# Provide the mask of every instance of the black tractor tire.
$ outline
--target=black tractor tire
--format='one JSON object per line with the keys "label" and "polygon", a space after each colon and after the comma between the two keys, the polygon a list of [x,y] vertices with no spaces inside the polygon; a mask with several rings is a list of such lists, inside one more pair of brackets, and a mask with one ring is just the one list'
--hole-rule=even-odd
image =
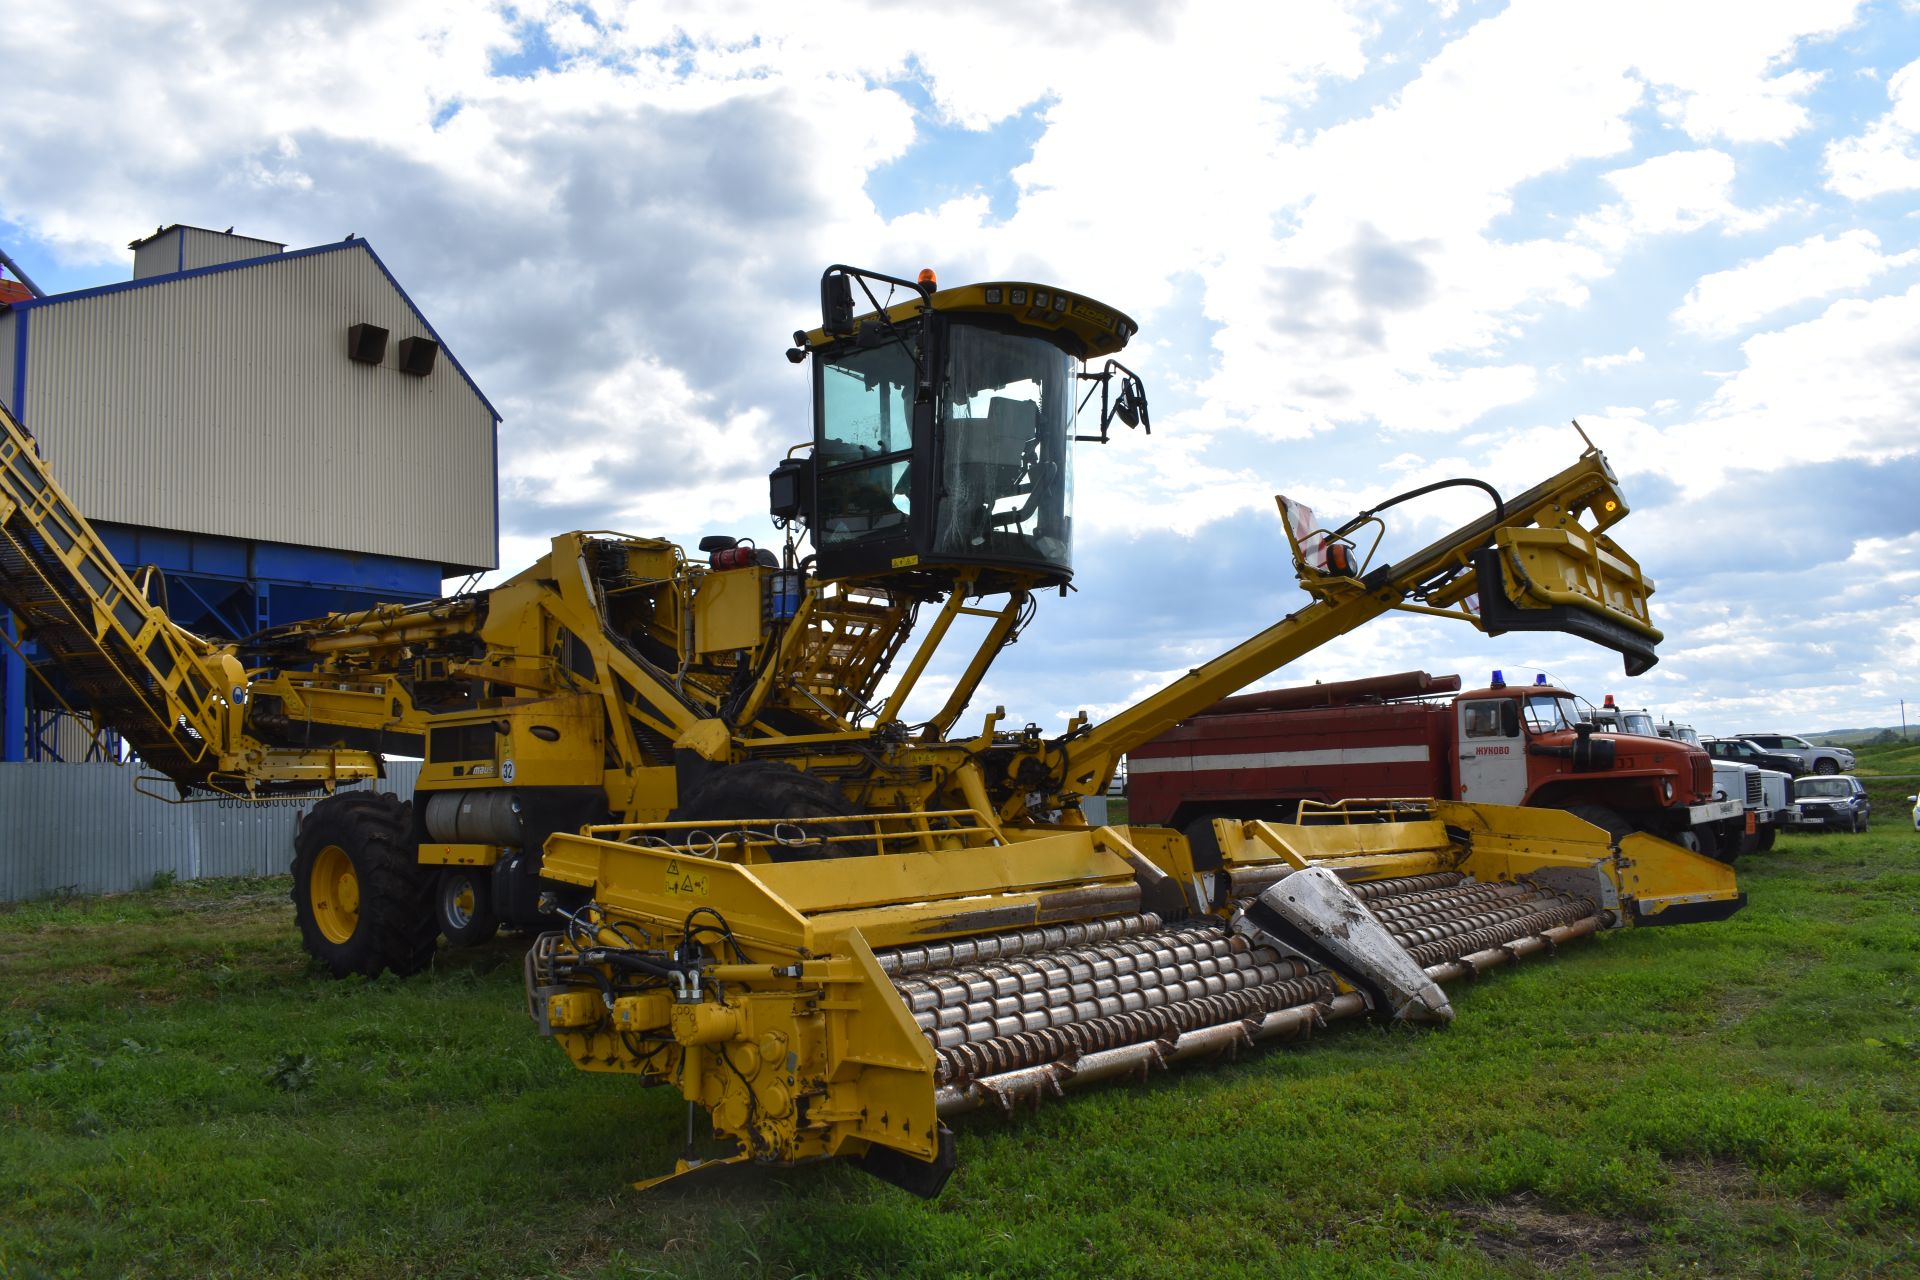
{"label": "black tractor tire", "polygon": [[390,794],[351,791],[320,800],[302,823],[295,842],[292,899],[304,948],[337,978],[357,974],[372,978],[386,971],[407,977],[430,964],[438,932],[432,901],[435,876],[417,862],[410,803]]}
{"label": "black tractor tire", "polygon": [[435,917],[438,931],[453,947],[477,947],[489,941],[498,933],[500,922],[493,910],[491,869],[447,866],[437,877],[434,892]]}
{"label": "black tractor tire", "polygon": [[[720,836],[729,825],[746,824],[757,830],[771,830],[774,823],[797,818],[829,818],[853,815],[856,811],[837,787],[825,779],[778,762],[750,761],[720,769],[699,785],[670,816],[671,821],[714,822],[713,835]],[[870,839],[772,848],[769,855],[773,861],[793,861],[868,855],[878,852]],[[818,824],[802,828],[813,836],[855,836],[867,834],[859,824]]]}
{"label": "black tractor tire", "polygon": [[1831,758],[1823,758],[1816,761],[1813,767],[1813,773],[1824,776],[1832,776],[1839,772],[1837,761]]}

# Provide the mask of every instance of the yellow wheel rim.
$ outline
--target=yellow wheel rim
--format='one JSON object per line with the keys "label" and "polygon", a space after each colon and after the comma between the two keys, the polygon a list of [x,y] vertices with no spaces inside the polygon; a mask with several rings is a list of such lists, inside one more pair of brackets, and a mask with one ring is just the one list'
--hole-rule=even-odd
{"label": "yellow wheel rim", "polygon": [[477,904],[476,895],[471,876],[461,873],[444,887],[452,895],[445,899],[444,915],[447,927],[463,930],[473,923]]}
{"label": "yellow wheel rim", "polygon": [[310,880],[310,894],[316,924],[325,938],[334,944],[343,944],[352,937],[357,927],[360,902],[358,879],[351,860],[341,846],[329,845],[322,849],[316,858]]}

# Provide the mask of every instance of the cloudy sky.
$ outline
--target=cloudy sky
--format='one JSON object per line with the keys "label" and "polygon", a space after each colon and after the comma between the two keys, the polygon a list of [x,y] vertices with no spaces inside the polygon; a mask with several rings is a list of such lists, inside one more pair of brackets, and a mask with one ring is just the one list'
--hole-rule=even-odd
{"label": "cloudy sky", "polygon": [[[1596,700],[1605,692],[1716,731],[1889,725],[1920,690],[1920,4],[1895,0],[1332,3],[727,3],[195,3],[12,0],[0,118],[0,243],[51,291],[126,279],[131,238],[178,220],[309,246],[356,232],[372,243],[502,411],[502,565],[520,566],[562,528],[607,527],[691,539],[716,530],[767,537],[765,471],[807,432],[805,376],[780,356],[792,329],[816,323],[818,271],[839,260],[900,274],[1052,280],[1128,311],[1143,327],[1127,359],[1148,380],[1156,428],[1078,458],[1077,596],[1044,601],[1039,619],[996,669],[980,701],[1053,727],[1073,709],[1114,710],[1298,605],[1272,497],[1284,490],[1332,517],[1436,477],[1476,474],[1512,493],[1574,460],[1576,416],[1621,471],[1634,514],[1617,533],[1656,581],[1664,661],[1630,682],[1612,654],[1553,636],[1489,640],[1460,625],[1407,617],[1375,625],[1265,682],[1344,678],[1396,669],[1547,671]],[[1470,497],[1410,506],[1394,537],[1412,545],[1473,513]]]}

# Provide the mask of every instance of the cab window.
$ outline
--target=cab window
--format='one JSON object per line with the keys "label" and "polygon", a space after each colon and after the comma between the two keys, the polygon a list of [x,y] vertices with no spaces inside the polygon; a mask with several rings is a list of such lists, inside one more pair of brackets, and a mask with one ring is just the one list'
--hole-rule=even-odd
{"label": "cab window", "polygon": [[1463,712],[1464,735],[1469,738],[1502,738],[1499,713],[1502,703],[1498,700],[1483,700],[1464,704]]}
{"label": "cab window", "polygon": [[847,351],[823,363],[821,375],[821,435],[816,447],[820,523],[816,532],[822,547],[854,542],[872,536],[904,535],[910,514],[913,390],[916,374],[913,357],[902,343],[890,342],[872,349]]}

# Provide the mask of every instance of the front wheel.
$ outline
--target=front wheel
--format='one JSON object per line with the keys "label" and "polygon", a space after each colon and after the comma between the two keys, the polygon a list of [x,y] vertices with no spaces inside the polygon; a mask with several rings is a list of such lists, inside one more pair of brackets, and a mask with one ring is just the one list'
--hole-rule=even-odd
{"label": "front wheel", "polygon": [[1814,772],[1819,775],[1828,776],[1835,775],[1840,771],[1836,761],[1830,758],[1824,758],[1817,761],[1814,766]]}
{"label": "front wheel", "polygon": [[455,947],[472,947],[481,945],[492,939],[501,925],[491,907],[491,874],[464,867],[450,867],[439,875],[435,892],[435,912],[439,932]]}
{"label": "front wheel", "polygon": [[1625,814],[1609,806],[1586,803],[1574,803],[1559,806],[1572,815],[1602,829],[1615,844],[1638,828]]}
{"label": "front wheel", "polygon": [[438,931],[431,903],[432,875],[418,865],[412,838],[411,805],[388,793],[350,792],[327,797],[316,804],[301,825],[295,844],[292,899],[304,948],[338,978],[357,973],[371,978],[389,969],[401,977],[420,971],[430,962]]}

